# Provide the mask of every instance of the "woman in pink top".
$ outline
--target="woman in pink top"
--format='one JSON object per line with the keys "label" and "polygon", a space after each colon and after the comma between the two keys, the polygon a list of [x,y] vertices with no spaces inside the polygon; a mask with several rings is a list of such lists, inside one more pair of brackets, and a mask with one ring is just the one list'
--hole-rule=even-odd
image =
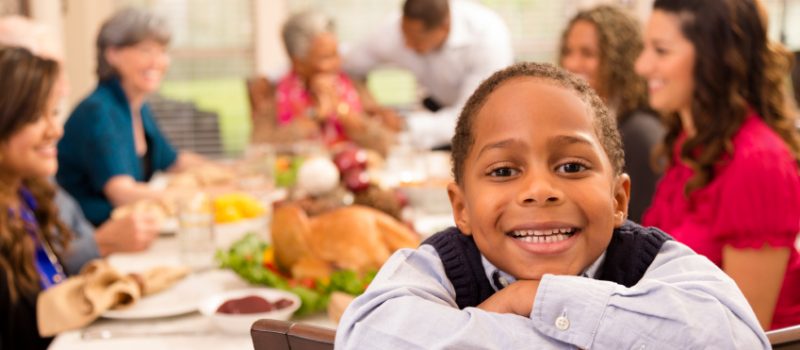
{"label": "woman in pink top", "polygon": [[657,189],[652,205],[643,218],[643,223],[661,228],[723,268],[739,285],[765,329],[784,327],[800,323],[800,259],[793,243],[800,229],[800,177],[797,164],[800,144],[791,113],[786,107],[784,84],[790,58],[783,48],[767,39],[766,15],[755,0],[656,0],[645,32],[645,48],[636,63],[636,72],[648,79],[650,105],[666,115],[669,126],[662,151],[669,160],[669,166]]}
{"label": "woman in pink top", "polygon": [[[320,138],[326,144],[331,146],[344,141],[351,141],[384,154],[392,139],[391,132],[379,119],[371,119],[363,108],[360,94],[353,83],[341,70],[341,60],[338,52],[336,36],[333,31],[333,22],[323,14],[311,11],[306,11],[291,16],[284,25],[282,35],[287,52],[291,61],[292,70],[278,82],[276,98],[277,112],[276,120],[279,127],[300,126],[306,129],[305,136],[311,138]],[[393,118],[393,114],[384,109],[376,107],[369,110],[386,119]]]}

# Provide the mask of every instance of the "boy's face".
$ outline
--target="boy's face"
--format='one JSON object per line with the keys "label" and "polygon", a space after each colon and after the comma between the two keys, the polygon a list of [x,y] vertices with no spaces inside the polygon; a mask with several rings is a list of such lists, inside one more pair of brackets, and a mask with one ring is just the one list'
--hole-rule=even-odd
{"label": "boy's face", "polygon": [[611,163],[595,133],[589,107],[572,91],[538,78],[515,78],[504,83],[490,95],[476,116],[472,128],[475,141],[465,160],[462,187],[452,183],[448,188],[456,222],[461,231],[474,237],[479,249],[495,266],[519,279],[539,280],[545,273],[571,275],[579,274],[600,256],[609,244],[613,229],[624,223],[629,197],[630,181],[627,175],[615,175]]}

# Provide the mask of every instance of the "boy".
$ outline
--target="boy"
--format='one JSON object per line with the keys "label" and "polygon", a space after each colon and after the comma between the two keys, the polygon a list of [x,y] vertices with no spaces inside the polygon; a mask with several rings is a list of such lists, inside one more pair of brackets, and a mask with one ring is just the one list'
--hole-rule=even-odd
{"label": "boy", "polygon": [[456,182],[447,187],[457,226],[434,235],[416,250],[399,250],[383,267],[367,291],[350,305],[337,329],[336,348],[380,349],[483,348],[511,349],[524,348],[679,348],[770,348],[749,305],[731,279],[711,263],[657,229],[645,228],[625,220],[631,181],[623,171],[623,154],[615,123],[597,96],[586,84],[549,65],[520,63],[492,75],[469,99],[459,119],[453,141],[453,171]]}

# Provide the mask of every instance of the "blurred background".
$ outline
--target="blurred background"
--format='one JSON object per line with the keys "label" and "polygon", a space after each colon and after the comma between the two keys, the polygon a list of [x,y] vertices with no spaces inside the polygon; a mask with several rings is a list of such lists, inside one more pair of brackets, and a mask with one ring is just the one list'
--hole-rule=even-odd
{"label": "blurred background", "polygon": [[[26,16],[50,26],[49,31],[63,47],[71,86],[69,110],[95,87],[96,81],[94,73],[96,58],[94,39],[102,22],[117,9],[128,6],[143,6],[167,17],[174,34],[170,49],[173,61],[167,77],[161,88],[160,97],[181,102],[155,104],[160,108],[191,111],[182,119],[159,120],[163,130],[179,148],[188,148],[208,155],[235,156],[242,152],[250,136],[250,115],[245,79],[261,74],[276,79],[288,69],[287,59],[279,35],[281,25],[289,13],[311,7],[321,10],[335,18],[342,51],[393,12],[399,12],[401,0],[105,0],[0,0],[0,16],[16,14]],[[475,0],[491,8],[503,16],[510,29],[517,61],[528,60],[554,62],[560,34],[566,21],[579,9],[603,3],[612,3],[629,8],[643,20],[648,16],[653,0]],[[414,77],[401,70],[383,69],[369,76],[369,87],[380,103],[400,107],[412,105],[417,97]],[[800,0],[763,0],[770,14],[770,35],[793,51],[800,51]],[[206,120],[206,126],[197,126],[195,120]],[[182,114],[174,111],[168,114],[173,116]]]}

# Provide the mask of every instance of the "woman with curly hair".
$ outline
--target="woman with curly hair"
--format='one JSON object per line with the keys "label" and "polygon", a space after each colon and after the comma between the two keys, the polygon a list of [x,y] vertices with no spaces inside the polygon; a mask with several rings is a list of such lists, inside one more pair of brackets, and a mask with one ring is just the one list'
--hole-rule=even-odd
{"label": "woman with curly hair", "polygon": [[637,20],[619,8],[607,5],[602,5],[578,13],[570,21],[562,35],[559,62],[562,67],[586,80],[604,101],[617,118],[624,146],[626,171],[632,178],[632,196],[629,207],[630,219],[639,222],[644,211],[650,204],[659,176],[652,166],[652,157],[654,149],[664,135],[664,128],[656,113],[647,106],[647,87],[644,79],[636,75],[633,68],[636,59],[643,47],[640,26]]}
{"label": "woman with curly hair", "polygon": [[0,46],[0,91],[4,91],[0,103],[0,316],[0,349],[45,349],[51,339],[40,337],[37,329],[35,305],[38,293],[64,280],[66,276],[62,264],[62,258],[72,234],[59,219],[53,198],[56,192],[47,180],[57,171],[56,144],[62,133],[62,128],[57,118],[57,107],[60,95],[54,87],[59,73],[59,66],[55,61],[37,57],[25,49]]}
{"label": "woman with curly hair", "polygon": [[800,176],[798,172],[800,140],[788,107],[785,81],[790,64],[790,56],[781,46],[768,40],[766,14],[756,0],[656,0],[645,33],[645,47],[636,64],[636,71],[647,79],[650,104],[667,117],[668,129],[661,151],[669,160],[669,166],[657,189],[652,206],[645,214],[643,224],[658,226],[723,268],[738,283],[765,329],[784,327],[800,323],[800,258],[794,244],[800,225]]}

